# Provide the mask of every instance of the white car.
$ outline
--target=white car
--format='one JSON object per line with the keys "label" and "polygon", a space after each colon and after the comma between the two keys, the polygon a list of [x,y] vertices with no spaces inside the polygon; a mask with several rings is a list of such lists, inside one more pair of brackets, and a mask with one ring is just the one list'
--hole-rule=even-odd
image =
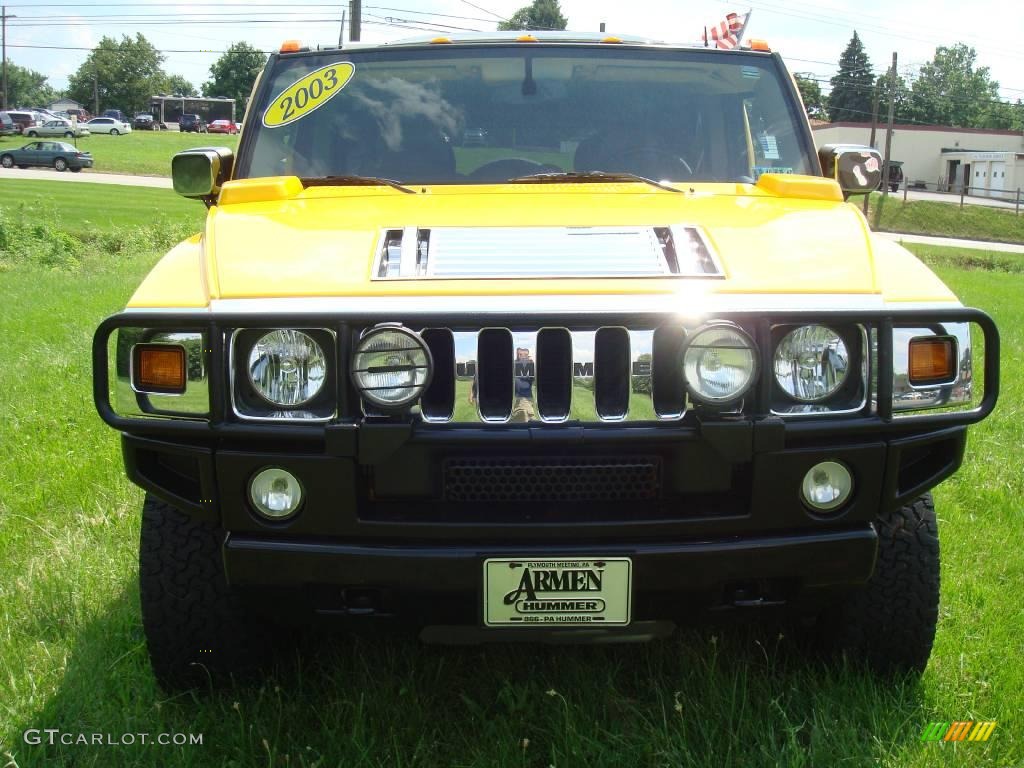
{"label": "white car", "polygon": [[61,136],[67,138],[89,136],[91,132],[85,125],[78,125],[77,128],[68,120],[64,119],[50,119],[25,131],[25,135],[29,137],[50,137]]}
{"label": "white car", "polygon": [[94,134],[104,133],[112,135],[131,133],[131,125],[109,117],[97,117],[90,120],[84,125]]}

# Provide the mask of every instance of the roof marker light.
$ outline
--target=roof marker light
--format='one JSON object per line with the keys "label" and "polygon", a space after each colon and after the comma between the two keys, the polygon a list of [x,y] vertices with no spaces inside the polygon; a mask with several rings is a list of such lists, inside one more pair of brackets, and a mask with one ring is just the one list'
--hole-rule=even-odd
{"label": "roof marker light", "polygon": [[603,38],[600,42],[607,44],[623,44],[623,39],[613,36],[608,36]]}
{"label": "roof marker light", "polygon": [[760,39],[751,39],[749,43],[751,51],[771,52],[771,49],[766,40]]}
{"label": "roof marker light", "polygon": [[282,43],[279,52],[282,53],[286,53],[297,52],[301,49],[300,41],[292,39],[293,40],[287,40]]}
{"label": "roof marker light", "polygon": [[535,43],[539,41],[535,36],[529,34],[525,34],[517,37],[515,42],[524,42]]}
{"label": "roof marker light", "polygon": [[452,40],[448,37],[444,36],[439,36],[430,40],[430,44],[451,44]]}

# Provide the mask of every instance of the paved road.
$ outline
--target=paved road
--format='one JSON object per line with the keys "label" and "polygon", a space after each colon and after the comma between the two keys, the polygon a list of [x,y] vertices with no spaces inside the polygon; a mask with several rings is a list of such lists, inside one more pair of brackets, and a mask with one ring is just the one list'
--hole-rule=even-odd
{"label": "paved road", "polygon": [[80,173],[63,172],[59,173],[51,169],[41,168],[17,169],[6,169],[0,168],[0,180],[25,178],[84,183],[116,184],[121,185],[150,187],[171,189],[172,185],[171,178],[99,173],[92,173],[87,170]]}
{"label": "paved road", "polygon": [[1003,252],[1009,253],[1024,254],[1024,244],[1014,244],[940,237],[910,234],[883,232],[879,232],[878,235],[897,242],[916,243],[940,246]]}
{"label": "paved road", "polygon": [[[959,204],[960,198],[959,193],[942,193],[909,189],[907,195],[907,201],[930,201]],[[1015,203],[1002,200],[976,196],[964,196],[964,205],[978,205],[983,206],[1015,210]],[[890,193],[890,197],[903,201],[903,189],[895,193]],[[1022,209],[1024,209],[1024,195],[1022,195]]]}

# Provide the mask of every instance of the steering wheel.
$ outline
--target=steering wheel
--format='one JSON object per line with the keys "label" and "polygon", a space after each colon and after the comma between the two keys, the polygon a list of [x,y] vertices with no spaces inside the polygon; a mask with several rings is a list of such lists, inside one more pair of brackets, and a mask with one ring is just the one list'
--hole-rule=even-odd
{"label": "steering wheel", "polygon": [[469,174],[468,178],[475,181],[487,183],[500,183],[512,178],[540,173],[558,173],[564,171],[560,167],[522,158],[504,158],[482,165]]}
{"label": "steering wheel", "polygon": [[[675,152],[657,147],[642,146],[623,149],[617,153],[617,158],[623,169],[651,179],[663,179],[680,180],[694,177],[693,169],[684,157]],[[679,171],[684,171],[686,175],[680,178]]]}

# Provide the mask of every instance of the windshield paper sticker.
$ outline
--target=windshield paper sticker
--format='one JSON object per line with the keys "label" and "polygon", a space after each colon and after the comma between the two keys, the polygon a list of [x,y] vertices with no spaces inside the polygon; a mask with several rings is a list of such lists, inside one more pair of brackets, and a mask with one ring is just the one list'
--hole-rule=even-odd
{"label": "windshield paper sticker", "polygon": [[347,85],[354,75],[354,65],[349,62],[339,62],[316,70],[304,76],[283,90],[272,102],[264,113],[262,121],[265,127],[274,128],[285,126],[306,116],[327,102]]}
{"label": "windshield paper sticker", "polygon": [[754,166],[753,171],[755,182],[761,175],[768,174],[795,174],[795,171],[793,167],[781,167],[759,166]]}

